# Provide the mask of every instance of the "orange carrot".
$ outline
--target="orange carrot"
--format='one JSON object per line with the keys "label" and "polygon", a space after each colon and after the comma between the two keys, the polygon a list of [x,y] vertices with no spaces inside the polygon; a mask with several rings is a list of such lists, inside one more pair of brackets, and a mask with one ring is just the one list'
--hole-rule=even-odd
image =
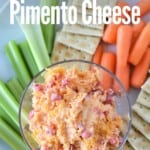
{"label": "orange carrot", "polygon": [[121,24],[116,25],[118,24],[114,24],[112,23],[108,25],[107,26],[104,33],[103,37],[103,41],[110,44],[115,44],[116,43],[117,33],[118,28],[120,25]]}
{"label": "orange carrot", "polygon": [[[116,56],[114,53],[110,52],[104,52],[102,56],[101,63],[101,65],[113,73],[115,73]],[[106,89],[111,88],[113,81],[112,77],[107,73],[103,71],[101,71],[102,75],[102,84],[105,90]]]}
{"label": "orange carrot", "polygon": [[124,66],[126,66],[128,61],[129,51],[131,46],[133,31],[132,26],[128,25],[121,25],[118,30],[117,35],[117,65]]}
{"label": "orange carrot", "polygon": [[142,31],[145,26],[145,24],[144,20],[141,19],[139,24],[135,24],[131,27],[133,27],[133,41],[135,41]]}
{"label": "orange carrot", "polygon": [[136,5],[140,7],[141,15],[142,16],[143,16],[147,13],[150,12],[150,0],[141,0],[137,3],[138,4]]}
{"label": "orange carrot", "polygon": [[[116,75],[123,85],[125,87],[126,91],[129,91],[130,85],[130,65],[128,64],[125,66],[117,66],[116,69]],[[114,82],[114,89],[116,90],[120,90],[120,88],[117,82]]]}
{"label": "orange carrot", "polygon": [[[117,31],[120,25],[121,24],[116,24],[112,23],[108,25],[107,26],[104,33],[103,37],[103,41],[110,44],[115,44],[116,43],[117,35]],[[123,1],[118,1],[117,4],[118,7],[119,5],[121,9],[122,8],[125,6],[129,6],[129,4],[127,2]],[[121,17],[124,17],[122,14]]]}
{"label": "orange carrot", "polygon": [[148,25],[146,25],[141,33],[138,38],[134,45],[132,50],[129,56],[129,62],[133,64],[133,65],[137,65],[139,63],[148,47],[148,46],[150,42],[150,22],[148,23],[146,24]]}
{"label": "orange carrot", "polygon": [[[119,1],[118,1],[116,5],[120,7],[121,9],[125,6],[130,6],[128,2],[121,0]],[[132,11],[128,11],[128,14],[132,13],[130,12]],[[121,16],[124,18],[125,16],[122,14]]]}
{"label": "orange carrot", "polygon": [[135,67],[133,70],[133,71],[131,75],[131,85],[136,88],[140,88],[144,82],[147,76],[148,71],[150,64],[150,48],[148,48],[143,57],[140,63],[136,66]]}
{"label": "orange carrot", "polygon": [[100,46],[99,44],[92,59],[93,62],[97,64],[100,64],[103,51],[103,47],[101,43]]}

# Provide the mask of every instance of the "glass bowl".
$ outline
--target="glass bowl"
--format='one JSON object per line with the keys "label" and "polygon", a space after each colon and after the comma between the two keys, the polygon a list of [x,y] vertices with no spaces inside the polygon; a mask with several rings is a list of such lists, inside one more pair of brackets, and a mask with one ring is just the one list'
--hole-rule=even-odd
{"label": "glass bowl", "polygon": [[117,147],[118,150],[122,149],[127,139],[128,134],[131,126],[131,107],[130,102],[128,98],[127,94],[123,86],[116,76],[114,75],[109,71],[103,67],[99,65],[95,64],[91,62],[80,60],[69,60],[67,61],[59,62],[55,64],[51,65],[36,75],[26,88],[22,97],[19,112],[19,119],[21,131],[23,137],[30,149],[34,150],[38,150],[40,148],[39,147],[38,143],[37,143],[29,130],[29,124],[28,115],[29,113],[32,109],[32,92],[33,84],[38,83],[42,83],[44,80],[43,74],[44,72],[47,68],[51,69],[59,66],[63,67],[67,69],[69,68],[70,69],[76,67],[81,70],[85,71],[89,69],[95,68],[104,71],[106,76],[107,75],[113,79],[113,81],[115,81],[117,85],[117,90],[115,89],[113,89],[113,85],[112,83],[112,87],[108,87],[114,90],[115,90],[115,97],[114,95],[115,103],[115,107],[118,114],[122,117],[123,121],[123,126],[121,131],[122,133],[122,141],[118,148]]}

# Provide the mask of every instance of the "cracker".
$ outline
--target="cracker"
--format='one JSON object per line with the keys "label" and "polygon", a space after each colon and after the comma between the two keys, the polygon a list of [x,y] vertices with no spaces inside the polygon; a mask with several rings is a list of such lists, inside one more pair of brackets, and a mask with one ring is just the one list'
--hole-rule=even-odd
{"label": "cracker", "polygon": [[[104,24],[103,23],[99,24],[92,24],[94,23],[88,24],[84,24],[82,18],[82,9],[81,2],[80,0],[80,4],[76,5],[77,11],[78,12],[77,16],[78,14],[77,19],[77,24],[82,25],[93,28],[98,29],[102,29],[103,31],[104,27]],[[88,15],[93,16],[92,13],[93,15],[93,10],[91,9],[87,9],[87,13],[86,11],[87,16],[90,16]],[[73,2],[75,1],[71,2],[73,1],[69,1],[68,5],[71,6],[69,5],[74,5]],[[97,13],[97,17],[96,15],[97,19],[98,22],[98,18],[99,18]]]}
{"label": "cracker", "polygon": [[52,55],[51,59],[52,63],[55,63],[61,61],[73,59],[80,59],[84,60],[91,61],[92,57],[92,55],[88,54],[88,53],[77,50],[66,46],[60,43],[55,43],[55,44]]}
{"label": "cracker", "polygon": [[150,108],[150,94],[149,94],[142,90],[139,95],[137,99],[137,102],[149,108]]}
{"label": "cracker", "polygon": [[[93,10],[91,9],[86,9],[86,15],[92,16],[93,14]],[[80,6],[76,6],[77,8],[77,12],[80,14],[82,14],[82,7]],[[96,17],[100,17],[98,13],[96,13]]]}
{"label": "cracker", "polygon": [[142,87],[142,89],[146,92],[150,94],[150,77],[149,77]]}
{"label": "cracker", "polygon": [[146,122],[139,116],[134,112],[131,114],[133,114],[132,123],[133,126],[139,131],[149,140],[150,140],[150,124]]}
{"label": "cracker", "polygon": [[143,135],[134,128],[132,127],[129,134],[128,140],[132,147],[136,150],[149,150],[150,146],[150,141],[146,139]]}
{"label": "cracker", "polygon": [[103,30],[104,28],[104,24],[103,23],[101,24],[85,24],[82,19],[82,15],[80,14],[78,14],[78,18],[77,22],[79,25],[83,25],[88,27],[93,28],[100,30]]}
{"label": "cracker", "polygon": [[123,150],[134,150],[130,144],[128,143],[130,142],[126,142],[123,148]]}
{"label": "cracker", "polygon": [[76,34],[78,34],[87,36],[91,36],[102,37],[103,33],[103,31],[101,30],[94,29],[86,27],[84,27],[80,25],[77,24],[73,25],[69,24],[68,25],[64,25],[62,31],[65,32]]}
{"label": "cracker", "polygon": [[132,107],[135,112],[144,120],[149,123],[150,123],[150,109],[138,103],[137,103]]}
{"label": "cracker", "polygon": [[100,38],[88,36],[86,36],[74,34],[64,32],[60,32],[59,35],[58,37],[57,35],[56,41],[65,45],[69,47],[71,47],[75,49],[83,51],[93,55],[100,41]]}
{"label": "cracker", "polygon": [[[117,0],[111,0],[113,1],[110,3],[110,0],[97,0],[96,2],[97,6],[101,6],[102,7],[106,5],[110,4],[114,4],[115,3],[113,2]],[[79,6],[81,7],[82,3],[82,1],[80,0],[73,0],[72,3],[72,5]],[[87,6],[88,9],[92,9],[90,8]],[[84,1],[85,0],[83,0],[83,1]],[[92,3],[92,0],[91,1]]]}

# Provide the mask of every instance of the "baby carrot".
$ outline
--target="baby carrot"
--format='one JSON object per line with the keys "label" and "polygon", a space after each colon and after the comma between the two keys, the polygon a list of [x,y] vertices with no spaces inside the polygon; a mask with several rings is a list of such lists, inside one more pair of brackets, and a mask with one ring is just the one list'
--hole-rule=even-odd
{"label": "baby carrot", "polygon": [[107,26],[104,33],[103,37],[103,41],[110,44],[115,44],[116,43],[117,33],[118,28],[120,25],[121,24],[116,24],[112,23],[108,25]]}
{"label": "baby carrot", "polygon": [[[116,5],[120,7],[121,9],[125,6],[129,6],[130,7],[129,3],[123,0],[119,0]],[[122,12],[121,17],[124,18],[125,17]],[[128,11],[128,15],[129,14],[132,12]]]}
{"label": "baby carrot", "polygon": [[131,46],[133,31],[132,26],[128,25],[122,25],[118,28],[117,37],[117,65],[124,66],[126,66],[128,61],[129,51]]}
{"label": "baby carrot", "polygon": [[139,24],[136,24],[132,25],[133,31],[133,41],[135,41],[142,31],[145,25],[145,24],[144,20],[141,19]]}
{"label": "baby carrot", "polygon": [[133,31],[133,36],[131,49],[133,49],[133,47],[138,38],[140,34],[144,28],[146,24],[144,21],[144,20],[141,19],[139,24],[136,24],[132,25]]}
{"label": "baby carrot", "polygon": [[147,13],[150,12],[150,0],[141,0],[137,3],[138,4],[136,5],[140,7],[141,15],[142,16],[143,16]]}
{"label": "baby carrot", "polygon": [[129,56],[129,62],[133,64],[133,65],[137,65],[139,63],[148,47],[148,46],[150,42],[150,22],[148,23],[146,24],[148,25],[146,25],[141,33],[138,38],[134,45],[132,50]]}
{"label": "baby carrot", "polygon": [[[103,52],[103,54],[101,60],[101,66],[105,67],[107,69],[113,73],[115,73],[116,56],[114,53],[110,52]],[[101,71],[102,77],[102,84],[105,90],[106,89],[111,88],[113,81],[112,77],[107,73],[103,71]]]}
{"label": "baby carrot", "polygon": [[147,76],[149,67],[150,65],[150,48],[148,48],[145,53],[140,63],[136,66],[135,67],[133,70],[132,74],[131,75],[131,85],[136,88],[140,88],[144,82]]}
{"label": "baby carrot", "polygon": [[[121,24],[116,24],[112,23],[108,25],[107,26],[104,33],[103,37],[103,41],[110,44],[115,44],[116,42],[117,36],[117,32],[120,25]],[[125,6],[129,6],[129,4],[127,2],[123,1],[118,1],[117,3],[117,7],[118,5],[121,9],[122,8]],[[121,17],[124,17],[122,14]]]}
{"label": "baby carrot", "polygon": [[101,43],[100,45],[98,45],[94,55],[92,59],[92,63],[93,62],[97,64],[100,64],[103,51],[103,47]]}
{"label": "baby carrot", "polygon": [[[128,90],[129,92],[130,84],[130,65],[128,64],[125,66],[117,66],[116,69],[116,75],[123,85],[127,92]],[[114,89],[116,90],[120,90],[120,88],[117,82],[115,80],[114,83]]]}

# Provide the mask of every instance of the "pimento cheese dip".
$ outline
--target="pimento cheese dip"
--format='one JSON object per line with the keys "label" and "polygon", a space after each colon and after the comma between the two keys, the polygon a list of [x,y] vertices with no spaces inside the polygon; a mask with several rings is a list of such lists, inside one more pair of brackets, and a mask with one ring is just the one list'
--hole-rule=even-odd
{"label": "pimento cheese dip", "polygon": [[112,89],[106,90],[103,89],[100,82],[100,78],[97,72],[92,70],[82,71],[76,68],[72,69],[66,69],[60,66],[53,69],[47,69],[44,75],[45,79],[44,83],[36,83],[33,88],[33,92],[32,105],[33,110],[29,114],[29,118],[30,122],[29,126],[30,130],[35,138],[40,147],[40,150],[112,150],[116,149],[122,141],[120,135],[123,122],[121,118],[117,113],[115,109],[114,100],[114,93]]}

